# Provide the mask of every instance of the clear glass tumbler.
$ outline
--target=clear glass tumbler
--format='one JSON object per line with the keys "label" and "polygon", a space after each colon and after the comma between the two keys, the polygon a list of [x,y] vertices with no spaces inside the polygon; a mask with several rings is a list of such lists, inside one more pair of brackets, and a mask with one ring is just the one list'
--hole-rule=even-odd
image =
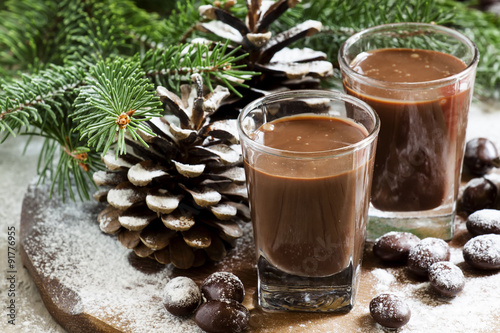
{"label": "clear glass tumbler", "polygon": [[272,94],[252,102],[242,110],[238,119],[238,128],[243,152],[257,257],[259,302],[263,309],[319,312],[348,311],[353,307],[359,276],[364,244],[375,149],[380,122],[374,111],[365,103],[340,92],[313,90],[299,90]]}
{"label": "clear glass tumbler", "polygon": [[437,25],[418,23],[399,23],[372,27],[350,37],[341,47],[338,58],[345,92],[364,101],[374,108],[380,117],[381,125],[375,162],[367,234],[368,239],[372,240],[389,231],[409,231],[421,237],[436,237],[449,240],[453,237],[455,210],[461,173],[469,106],[472,98],[475,74],[479,56],[477,48],[471,40],[457,31]]}

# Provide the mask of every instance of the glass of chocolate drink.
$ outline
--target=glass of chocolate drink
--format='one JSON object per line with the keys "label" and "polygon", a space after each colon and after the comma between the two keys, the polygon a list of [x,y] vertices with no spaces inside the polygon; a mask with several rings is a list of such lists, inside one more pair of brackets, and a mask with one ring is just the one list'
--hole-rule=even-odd
{"label": "glass of chocolate drink", "polygon": [[339,92],[316,90],[299,90],[271,94],[255,101],[244,108],[238,119],[238,127],[244,160],[257,256],[259,304],[265,309],[278,310],[323,312],[348,311],[352,308],[357,287],[364,244],[375,149],[379,126],[379,120],[372,108],[360,100]]}
{"label": "glass of chocolate drink", "polygon": [[478,51],[473,42],[459,32],[437,25],[418,23],[400,23],[378,26],[367,29],[350,37],[342,46],[339,53],[339,63],[346,92],[364,101],[374,108],[380,118],[381,124],[374,169],[367,233],[368,239],[374,239],[390,230],[409,231],[421,237],[436,237],[449,240],[453,237],[455,211],[460,179],[469,106],[471,102],[476,69],[479,57]]}

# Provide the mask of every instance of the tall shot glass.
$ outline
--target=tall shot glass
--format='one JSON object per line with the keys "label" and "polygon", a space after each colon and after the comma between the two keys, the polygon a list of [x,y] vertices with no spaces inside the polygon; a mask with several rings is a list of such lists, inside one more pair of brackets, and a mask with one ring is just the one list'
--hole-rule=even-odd
{"label": "tall shot glass", "polygon": [[258,274],[258,302],[264,309],[319,312],[348,311],[353,307],[360,271],[365,235],[375,148],[379,127],[378,117],[368,105],[352,97],[339,92],[314,90],[300,90],[272,94],[252,102],[242,110],[238,119],[238,129],[243,152],[256,250]]}
{"label": "tall shot glass", "polygon": [[374,108],[382,121],[376,155],[369,214],[370,218],[367,229],[368,239],[374,239],[389,231],[409,231],[421,237],[436,237],[449,240],[453,237],[455,211],[461,173],[469,106],[471,102],[476,69],[479,57],[478,51],[473,42],[459,32],[437,25],[418,23],[399,23],[372,27],[350,37],[342,46],[339,53],[339,63],[346,92],[366,102]]}

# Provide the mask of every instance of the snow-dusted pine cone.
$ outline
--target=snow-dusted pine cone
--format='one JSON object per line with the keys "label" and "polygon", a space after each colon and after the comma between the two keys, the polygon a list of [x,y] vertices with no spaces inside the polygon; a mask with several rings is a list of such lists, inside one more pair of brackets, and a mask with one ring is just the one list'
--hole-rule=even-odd
{"label": "snow-dusted pine cone", "polygon": [[269,30],[269,26],[287,10],[296,6],[301,0],[279,0],[275,1],[261,0],[247,0],[247,14],[244,22],[233,15],[227,10],[211,5],[204,5],[199,8],[200,14],[211,21],[198,24],[198,30],[213,33],[224,39],[229,39],[235,45],[241,45],[243,53],[248,53],[248,68],[264,73],[254,79],[259,80],[253,84],[260,89],[274,89],[278,86],[302,86],[317,83],[319,78],[324,78],[333,74],[333,65],[327,61],[325,53],[306,48],[288,48],[287,46],[300,39],[318,33],[322,28],[321,21],[309,20],[298,24],[292,28],[274,35]]}
{"label": "snow-dusted pine cone", "polygon": [[242,236],[241,222],[250,220],[244,172],[236,127],[235,118],[210,122],[210,118],[217,110],[223,99],[229,96],[228,89],[219,86],[204,97],[201,75],[193,75],[194,89],[188,85],[181,86],[182,98],[160,86],[156,90],[166,108],[166,116],[152,119],[149,124],[157,136],[142,136],[149,148],[132,140],[127,141],[127,154],[116,157],[113,151],[102,157],[108,169],[94,174],[94,181],[104,189],[94,197],[98,200],[107,201],[108,205],[98,216],[98,221],[103,232],[117,235],[118,240],[125,246],[132,249],[139,257],[151,257],[164,264],[172,263],[176,267],[185,269],[202,265],[208,260],[219,261],[226,255],[227,247],[235,245],[236,239]]}

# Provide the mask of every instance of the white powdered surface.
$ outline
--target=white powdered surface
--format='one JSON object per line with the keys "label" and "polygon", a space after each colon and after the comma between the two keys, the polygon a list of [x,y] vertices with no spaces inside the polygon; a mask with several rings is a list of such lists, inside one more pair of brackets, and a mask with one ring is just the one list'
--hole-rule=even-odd
{"label": "white powdered surface", "polygon": [[[497,289],[500,284],[500,272],[493,274],[487,272],[483,275],[464,272],[466,277],[466,282],[464,290],[454,298],[442,297],[433,291],[428,281],[423,282],[415,279],[407,270],[400,268],[376,268],[371,273],[377,281],[373,288],[376,294],[390,292],[400,296],[409,306],[411,310],[411,318],[409,322],[404,328],[403,332],[497,332],[500,328],[500,323],[492,318],[492,314],[498,315],[500,311],[500,294]],[[463,263],[462,249],[451,248],[451,261],[462,268],[467,266]]]}
{"label": "white powdered surface", "polygon": [[486,234],[477,236],[470,240],[464,245],[464,249],[466,256],[468,256],[473,263],[481,263],[491,265],[498,267],[500,264],[500,235],[492,234]]}
{"label": "white powdered surface", "polygon": [[8,287],[6,278],[7,264],[7,229],[10,225],[16,228],[16,238],[17,242],[16,249],[19,250],[20,215],[23,198],[28,184],[36,174],[36,162],[41,146],[41,140],[35,140],[23,155],[23,151],[26,140],[25,136],[9,139],[0,145],[0,270],[2,274],[0,280],[0,306],[2,310],[0,318],[0,332],[11,333],[63,333],[64,331],[52,318],[43,303],[37,289],[28,272],[22,265],[18,250],[15,259],[17,274],[15,302],[16,302],[16,316],[15,325],[8,324],[5,308],[9,300],[6,291]]}
{"label": "white powdered surface", "polygon": [[180,307],[188,306],[194,303],[199,303],[201,300],[201,294],[199,286],[191,279],[186,277],[179,276],[170,280],[166,285],[163,291],[163,298],[165,302],[171,306]]}
{"label": "white powdered surface", "polygon": [[462,286],[465,280],[462,270],[457,266],[449,262],[439,262],[430,266],[428,276],[433,285],[446,290],[456,290]]}
{"label": "white powdered surface", "polygon": [[[40,231],[40,236],[31,236],[27,238],[26,245],[27,252],[35,253],[31,258],[34,266],[39,268],[50,279],[58,279],[61,285],[76,293],[80,298],[73,308],[72,313],[87,313],[128,332],[200,332],[199,328],[190,320],[178,318],[165,311],[162,302],[162,293],[165,285],[170,279],[171,270],[166,265],[161,271],[147,274],[135,269],[129,262],[130,251],[120,245],[114,237],[104,237],[95,221],[95,215],[88,212],[95,206],[95,202],[77,203],[69,202],[63,205],[47,205],[39,217],[41,222],[34,227]],[[37,244],[47,244],[41,251],[30,251],[30,247]],[[27,194],[28,198],[37,192],[30,189]],[[46,190],[43,186],[38,190]],[[99,244],[96,248],[96,238]],[[126,329],[122,326],[126,322]]]}

